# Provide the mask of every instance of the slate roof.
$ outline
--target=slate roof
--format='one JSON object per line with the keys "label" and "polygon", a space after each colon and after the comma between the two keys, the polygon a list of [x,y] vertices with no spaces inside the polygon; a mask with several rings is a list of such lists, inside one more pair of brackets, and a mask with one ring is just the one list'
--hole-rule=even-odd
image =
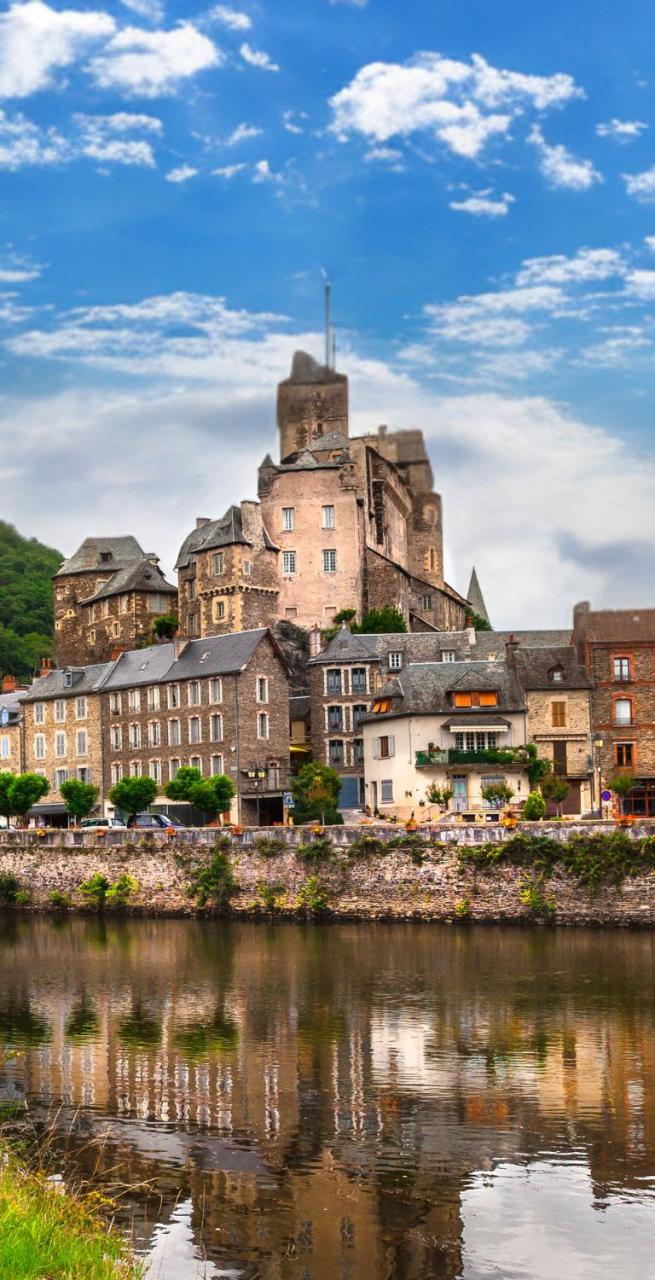
{"label": "slate roof", "polygon": [[0,693],[0,714],[5,708],[9,713],[8,725],[12,725],[17,724],[21,718],[21,703],[26,694],[25,690],[18,689],[14,691],[6,693]]}
{"label": "slate roof", "polygon": [[[579,661],[574,647],[568,645],[564,647],[521,649],[516,650],[517,673],[524,689],[533,690],[589,689],[594,685],[583,665]],[[551,674],[554,668],[560,668],[562,679],[555,681]]]}
{"label": "slate roof", "polygon": [[636,609],[590,611],[581,615],[581,633],[585,639],[594,642],[623,644],[635,641],[655,641],[655,609],[651,608]]}
{"label": "slate roof", "polygon": [[113,573],[109,580],[93,595],[82,601],[83,604],[94,603],[103,599],[133,591],[170,594],[177,597],[177,588],[167,582],[161,570],[149,560],[145,559],[134,565],[128,566]]}
{"label": "slate roof", "polygon": [[341,628],[329,643],[325,650],[311,660],[311,665],[335,665],[384,660],[390,652],[401,652],[407,655],[410,661],[440,661],[441,651],[454,651],[458,659],[463,659],[470,653],[474,653],[469,642],[468,633],[464,631],[368,634],[353,634],[346,628]]}
{"label": "slate roof", "polygon": [[[35,680],[27,693],[22,696],[22,702],[43,701],[63,696],[74,697],[84,694],[98,691],[114,664],[110,662],[81,667],[70,667],[61,669],[54,669],[46,675]],[[65,685],[66,671],[72,671],[79,677],[71,688]]]}
{"label": "slate roof", "polygon": [[519,651],[525,648],[558,647],[565,647],[571,645],[572,635],[572,628],[564,630],[546,630],[482,631],[476,632],[474,654],[482,659],[504,658],[506,642],[512,637],[519,643]]}
{"label": "slate roof", "polygon": [[[110,571],[119,569],[147,558],[135,537],[127,536],[88,537],[71,557],[65,560],[54,577],[87,571],[96,571],[100,568]],[[109,553],[111,558],[107,561],[100,561],[100,553]]]}
{"label": "slate roof", "polygon": [[[450,663],[410,663],[404,671],[384,685],[376,694],[376,699],[390,698],[394,700],[394,709],[388,713],[373,717],[377,720],[399,715],[447,713],[459,718],[452,704],[452,692],[462,691],[462,677],[468,689],[486,690],[495,689],[498,693],[498,706],[475,708],[476,719],[496,719],[501,712],[524,711],[525,701],[515,674],[507,664],[498,662],[460,662]],[[471,714],[470,707],[465,714]]]}
{"label": "slate roof", "polygon": [[190,641],[176,661],[173,642],[122,653],[112,667],[103,685],[103,690],[149,685],[166,681],[181,680],[236,673],[244,668],[267,633],[265,628],[255,630],[212,637]]}
{"label": "slate roof", "polygon": [[[248,546],[253,545],[244,534],[241,507],[233,504],[220,519],[211,520],[192,530],[182,544],[175,567],[177,569],[187,567],[196,553],[237,544]],[[269,549],[278,550],[265,529],[264,530],[265,545]]]}

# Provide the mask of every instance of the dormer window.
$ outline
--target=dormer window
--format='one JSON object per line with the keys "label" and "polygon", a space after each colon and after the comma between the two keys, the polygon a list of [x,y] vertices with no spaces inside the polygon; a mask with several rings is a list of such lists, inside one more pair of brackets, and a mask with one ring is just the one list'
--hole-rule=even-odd
{"label": "dormer window", "polygon": [[478,706],[483,707],[492,707],[498,705],[498,695],[496,691],[492,691],[476,692],[466,692],[454,693],[453,698],[453,703],[455,707],[462,708],[466,708]]}
{"label": "dormer window", "polygon": [[564,678],[564,673],[563,668],[559,665],[552,668],[549,674],[552,681],[558,683],[562,683]]}
{"label": "dormer window", "polygon": [[64,676],[64,688],[71,688],[73,685],[73,673],[70,671],[65,671]]}
{"label": "dormer window", "polygon": [[389,670],[402,670],[402,651],[394,651],[389,653]]}
{"label": "dormer window", "polygon": [[99,552],[99,559],[100,563],[107,563],[111,562],[112,558],[112,552],[107,550]]}

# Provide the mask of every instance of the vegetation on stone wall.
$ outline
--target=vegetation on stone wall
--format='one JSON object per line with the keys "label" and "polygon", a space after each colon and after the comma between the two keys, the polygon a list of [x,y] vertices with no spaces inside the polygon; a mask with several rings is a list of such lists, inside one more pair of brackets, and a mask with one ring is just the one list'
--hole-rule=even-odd
{"label": "vegetation on stone wall", "polygon": [[54,621],[52,603],[52,577],[64,559],[59,552],[36,541],[22,537],[10,524],[0,521],[0,674],[10,673],[23,680],[29,680],[38,668],[40,658],[52,652]]}
{"label": "vegetation on stone wall", "polygon": [[592,890],[605,885],[618,885],[624,878],[655,872],[655,837],[634,838],[619,829],[609,833],[594,832],[584,833],[572,833],[566,841],[555,840],[548,836],[519,833],[503,843],[463,846],[458,849],[459,864],[487,871],[503,865],[530,868],[539,874],[550,875],[559,869]]}

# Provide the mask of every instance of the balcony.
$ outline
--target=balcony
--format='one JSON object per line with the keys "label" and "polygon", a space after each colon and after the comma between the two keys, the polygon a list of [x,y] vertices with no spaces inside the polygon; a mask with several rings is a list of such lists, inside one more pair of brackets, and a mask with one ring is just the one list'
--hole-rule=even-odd
{"label": "balcony", "polygon": [[415,764],[416,769],[434,767],[458,765],[489,765],[493,764],[507,767],[512,765],[523,766],[529,761],[528,753],[519,748],[499,748],[477,751],[449,749],[430,751],[416,751]]}

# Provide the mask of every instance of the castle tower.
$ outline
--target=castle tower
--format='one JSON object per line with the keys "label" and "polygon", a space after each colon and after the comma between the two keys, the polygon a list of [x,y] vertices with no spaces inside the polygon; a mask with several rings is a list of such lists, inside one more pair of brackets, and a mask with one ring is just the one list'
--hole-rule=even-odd
{"label": "castle tower", "polygon": [[180,630],[183,635],[203,637],[273,626],[277,616],[279,587],[277,565],[278,549],[269,536],[262,517],[262,508],[258,502],[248,500],[232,506],[219,521],[201,517],[182,545],[176,564],[179,576]]}
{"label": "castle tower", "polygon": [[346,376],[319,364],[307,353],[297,351],[293,358],[291,376],[278,384],[277,417],[280,440],[280,457],[283,462],[291,455],[305,449],[324,448],[329,451],[331,442],[324,438],[336,436],[343,440],[348,438],[348,380]]}

